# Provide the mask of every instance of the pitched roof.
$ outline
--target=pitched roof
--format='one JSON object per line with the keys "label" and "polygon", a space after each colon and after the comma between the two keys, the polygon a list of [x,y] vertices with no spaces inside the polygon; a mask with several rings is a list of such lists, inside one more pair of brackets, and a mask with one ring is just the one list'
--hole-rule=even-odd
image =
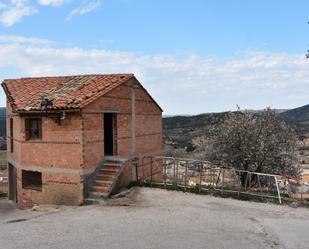
{"label": "pitched roof", "polygon": [[47,109],[78,109],[83,107],[99,97],[102,96],[130,79],[134,78],[134,74],[102,74],[100,75],[88,75],[68,76],[46,77],[21,78],[19,79],[8,79],[3,81],[2,85],[11,104],[14,111],[42,111],[41,103],[42,99],[46,98],[52,101],[52,106]]}

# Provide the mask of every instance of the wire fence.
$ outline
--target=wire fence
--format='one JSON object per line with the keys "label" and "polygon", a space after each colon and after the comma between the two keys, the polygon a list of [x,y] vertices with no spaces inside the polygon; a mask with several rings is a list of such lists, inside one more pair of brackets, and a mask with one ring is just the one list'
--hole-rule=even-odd
{"label": "wire fence", "polygon": [[231,168],[214,167],[209,162],[191,159],[156,156],[146,156],[138,160],[136,175],[138,181],[154,185],[155,184],[165,188],[180,189],[184,191],[196,192],[217,193],[224,195],[235,195],[239,197],[244,196],[254,196],[263,199],[276,199],[281,204],[283,199],[304,199],[309,198],[309,190],[307,186],[298,184],[297,182],[290,178],[283,176],[272,174],[253,172]]}

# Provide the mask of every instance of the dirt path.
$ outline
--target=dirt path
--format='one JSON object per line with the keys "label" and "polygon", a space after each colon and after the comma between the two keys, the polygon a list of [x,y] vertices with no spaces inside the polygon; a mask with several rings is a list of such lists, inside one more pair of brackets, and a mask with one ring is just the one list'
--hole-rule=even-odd
{"label": "dirt path", "polygon": [[106,206],[63,207],[59,210],[47,209],[43,211],[17,210],[0,214],[0,248],[11,249],[26,248],[72,248],[76,249],[87,248],[123,248],[127,249],[146,248],[207,248],[212,249],[235,248],[239,249],[284,248],[288,249],[309,248],[309,237],[306,233],[309,229],[309,210],[302,208],[295,209],[285,206],[248,202],[197,195],[186,193],[146,188],[137,188],[126,198],[113,200]]}

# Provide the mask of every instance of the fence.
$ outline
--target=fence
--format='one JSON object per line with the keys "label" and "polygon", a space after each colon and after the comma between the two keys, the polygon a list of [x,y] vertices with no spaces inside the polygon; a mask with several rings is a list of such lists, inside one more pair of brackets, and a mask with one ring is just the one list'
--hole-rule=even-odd
{"label": "fence", "polygon": [[[295,198],[295,195],[299,194],[299,187],[288,178],[280,175],[269,174],[253,172],[231,168],[225,168],[213,167],[209,162],[190,159],[158,156],[146,156],[138,160],[136,174],[138,180],[152,185],[156,184],[166,188],[181,189],[185,191],[191,191],[217,193],[224,195],[229,194],[239,196],[254,196],[262,199],[266,198],[277,199],[281,205],[282,199],[291,197]],[[305,195],[301,194],[302,198]]]}

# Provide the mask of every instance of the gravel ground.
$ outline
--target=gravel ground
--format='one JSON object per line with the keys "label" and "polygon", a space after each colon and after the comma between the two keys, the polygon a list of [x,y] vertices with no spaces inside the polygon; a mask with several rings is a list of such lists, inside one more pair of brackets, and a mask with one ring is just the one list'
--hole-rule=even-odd
{"label": "gravel ground", "polygon": [[78,207],[61,207],[57,209],[52,206],[44,206],[37,208],[37,211],[27,210],[15,210],[10,208],[5,200],[0,201],[0,248],[7,249],[31,248],[82,249],[98,248],[111,249],[115,248],[128,249],[172,248],[183,249],[204,248],[215,249],[232,248],[243,249],[280,248],[288,249],[309,248],[309,209],[258,203],[204,196],[186,193],[147,188],[136,188],[125,198],[111,200],[107,206],[99,206],[95,205]]}

